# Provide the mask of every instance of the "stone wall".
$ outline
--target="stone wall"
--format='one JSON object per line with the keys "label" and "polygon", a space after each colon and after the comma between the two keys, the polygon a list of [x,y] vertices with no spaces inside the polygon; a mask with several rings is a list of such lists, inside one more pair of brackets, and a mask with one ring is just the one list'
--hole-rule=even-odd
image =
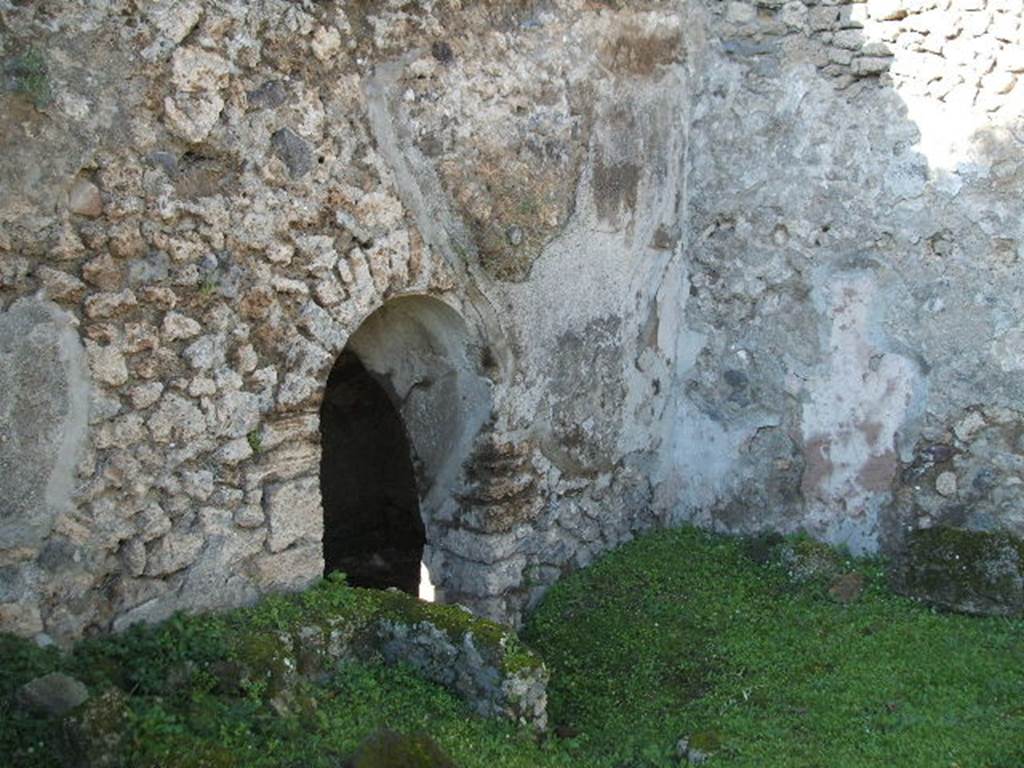
{"label": "stone wall", "polygon": [[329,370],[348,342],[397,395],[420,466],[428,565],[441,597],[514,622],[557,576],[651,525],[689,520],[727,530],[802,529],[859,551],[897,545],[905,529],[939,522],[1024,532],[1019,504],[1020,301],[1014,288],[1021,254],[1021,9],[1007,0],[585,2],[581,0],[290,2],[283,0],[86,0],[0,3],[0,359],[0,469],[0,627],[63,639],[192,610],[245,603],[266,590],[303,588],[322,573],[318,410]]}
{"label": "stone wall", "polygon": [[[649,479],[623,456],[651,454],[647,427],[665,405],[635,386],[658,361],[655,349],[641,371],[622,357],[639,355],[659,276],[675,245],[685,84],[681,19],[674,10],[613,11],[585,4],[321,3],[162,0],[139,9],[131,1],[1,4],[4,63],[0,297],[13,358],[30,362],[41,343],[55,380],[37,388],[38,405],[23,405],[17,387],[0,395],[6,413],[68,428],[56,461],[57,438],[4,441],[16,504],[4,508],[0,602],[6,630],[66,638],[196,609],[248,602],[263,590],[300,589],[322,574],[318,410],[328,372],[347,342],[397,396],[417,455],[431,575],[442,597],[509,620],[566,566],[583,564],[651,516]],[[74,343],[90,372],[71,385],[72,352],[62,368],[51,363]],[[87,400],[87,431],[71,426],[84,412],[68,393]],[[62,492],[42,501],[46,482]]]}
{"label": "stone wall", "polygon": [[[859,552],[898,547],[907,530],[941,523],[1024,533],[1019,509],[1021,446],[1011,446],[1022,392],[1017,374],[1020,297],[1015,289],[1024,243],[1020,197],[1024,87],[1021,83],[1021,6],[996,0],[876,0],[867,2],[764,2],[709,3],[699,14],[714,32],[696,67],[701,72],[691,132],[686,318],[693,337],[682,376],[674,451],[681,490],[676,515],[728,530],[803,529]],[[720,447],[722,461],[703,460],[708,442]]]}

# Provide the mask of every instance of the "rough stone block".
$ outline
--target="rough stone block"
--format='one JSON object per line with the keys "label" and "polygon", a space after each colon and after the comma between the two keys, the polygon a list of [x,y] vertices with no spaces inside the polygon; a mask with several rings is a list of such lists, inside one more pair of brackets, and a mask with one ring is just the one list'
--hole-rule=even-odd
{"label": "rough stone block", "polygon": [[323,524],[319,480],[314,476],[268,486],[264,493],[264,507],[270,530],[268,545],[271,552],[280,552],[299,540],[308,539],[319,540],[322,535]]}
{"label": "rough stone block", "polygon": [[88,283],[99,288],[104,291],[115,292],[121,288],[124,278],[123,266],[107,252],[89,261],[82,266],[82,277]]}
{"label": "rough stone block", "polygon": [[313,583],[323,575],[323,559],[320,544],[310,544],[298,546],[275,554],[265,555],[257,558],[249,565],[254,582],[261,588],[266,590],[283,591],[299,590]]}
{"label": "rough stone block", "polygon": [[1019,615],[1024,613],[1024,542],[1008,534],[980,532],[944,526],[912,531],[903,550],[895,561],[892,576],[894,587],[903,593],[942,607],[971,614],[990,615]]}
{"label": "rough stone block", "polygon": [[871,18],[879,20],[897,20],[906,17],[907,13],[904,0],[868,0],[868,12]]}
{"label": "rough stone block", "polygon": [[79,179],[73,185],[68,194],[68,208],[72,213],[82,216],[93,218],[101,215],[103,211],[102,198],[99,189],[86,179]]}
{"label": "rough stone block", "polygon": [[64,674],[55,672],[32,680],[19,688],[16,694],[16,700],[19,706],[28,712],[50,716],[59,717],[85,702],[89,696],[88,689],[79,681]]}
{"label": "rough stone block", "polygon": [[49,298],[56,301],[76,301],[80,299],[87,288],[81,280],[63,271],[44,266],[38,269],[37,273],[44,287]]}
{"label": "rough stone block", "polygon": [[293,179],[300,179],[306,175],[312,170],[314,163],[311,149],[308,143],[289,128],[282,128],[273,134],[271,138],[271,147],[279,159],[284,163]]}
{"label": "rough stone block", "polygon": [[203,537],[197,533],[177,533],[173,532],[166,535],[149,549],[145,572],[149,576],[161,576],[179,571],[187,567],[195,561],[203,547],[204,541]]}
{"label": "rough stone block", "polygon": [[116,316],[137,305],[137,298],[131,290],[126,289],[119,292],[111,292],[95,294],[85,299],[85,315],[91,319],[106,319]]}
{"label": "rough stone block", "polygon": [[180,313],[171,311],[167,313],[163,318],[162,327],[162,333],[165,340],[170,341],[193,338],[201,333],[201,326],[197,321]]}
{"label": "rough stone block", "polygon": [[168,393],[163,396],[159,404],[148,420],[147,425],[154,440],[158,442],[169,442],[173,440],[190,440],[200,435],[206,429],[206,418],[197,405],[188,399],[174,393]]}
{"label": "rough stone block", "polygon": [[861,76],[867,76],[880,74],[886,72],[894,60],[890,57],[862,56],[854,60],[852,67],[854,74]]}
{"label": "rough stone block", "polygon": [[752,4],[745,2],[729,2],[726,7],[726,20],[735,24],[744,24],[749,23],[755,20],[757,15],[757,10]]}
{"label": "rough stone block", "polygon": [[44,627],[38,606],[31,603],[5,603],[0,605],[0,628],[4,631],[22,637],[31,637],[43,631]]}
{"label": "rough stone block", "polygon": [[75,485],[74,468],[85,445],[89,402],[89,387],[83,347],[69,317],[53,303],[26,298],[14,304],[7,312],[0,312],[0,547],[7,548],[36,544],[48,533],[57,514],[69,508]]}

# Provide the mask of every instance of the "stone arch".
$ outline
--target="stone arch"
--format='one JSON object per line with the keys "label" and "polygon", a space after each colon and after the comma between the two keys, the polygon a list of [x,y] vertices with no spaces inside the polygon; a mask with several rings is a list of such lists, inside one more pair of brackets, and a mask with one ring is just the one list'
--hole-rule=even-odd
{"label": "stone arch", "polygon": [[320,479],[324,518],[324,553],[326,570],[345,569],[352,581],[363,586],[396,587],[415,593],[419,564],[415,559],[419,551],[442,600],[447,587],[460,591],[443,566],[446,533],[457,516],[463,465],[471,453],[474,440],[491,413],[491,382],[481,373],[484,345],[455,309],[432,296],[412,295],[391,299],[366,318],[339,352],[326,385],[321,412],[321,456]]}

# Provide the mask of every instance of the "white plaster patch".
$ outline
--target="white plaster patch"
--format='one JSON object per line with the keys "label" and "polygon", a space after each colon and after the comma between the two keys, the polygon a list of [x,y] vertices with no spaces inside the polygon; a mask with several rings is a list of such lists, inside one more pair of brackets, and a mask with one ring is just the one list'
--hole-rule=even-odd
{"label": "white plaster patch", "polygon": [[720,423],[700,411],[690,403],[683,401],[675,416],[675,427],[672,443],[672,473],[674,477],[670,479],[678,494],[675,515],[678,521],[709,522],[703,519],[694,519],[694,515],[708,508],[715,502],[731,476],[741,445],[749,438],[751,430],[747,428],[727,429]]}
{"label": "white plaster patch", "polygon": [[1005,372],[1012,372],[1024,370],[1024,328],[1017,327],[1010,329],[993,340],[990,345],[991,352],[1001,369]]}
{"label": "white plaster patch", "polygon": [[890,486],[898,466],[895,437],[906,416],[911,403],[917,371],[911,360],[883,350],[872,341],[870,323],[876,286],[869,274],[827,276],[819,298],[831,323],[827,365],[808,384],[810,398],[802,410],[802,432],[806,465],[802,485],[808,511],[807,522],[836,544],[847,544],[855,554],[877,548],[879,511],[890,496]]}

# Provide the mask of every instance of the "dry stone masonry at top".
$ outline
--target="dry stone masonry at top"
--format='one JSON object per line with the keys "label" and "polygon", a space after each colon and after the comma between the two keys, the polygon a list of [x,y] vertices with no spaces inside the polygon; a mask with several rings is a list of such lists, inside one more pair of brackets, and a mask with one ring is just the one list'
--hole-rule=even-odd
{"label": "dry stone masonry at top", "polygon": [[1024,299],[1018,288],[1024,275],[1024,12],[1018,0],[651,0],[647,2],[552,0],[297,2],[282,0],[48,0],[0,3],[0,630],[61,642],[187,611],[243,604],[268,591],[301,589],[321,577],[334,514],[323,515],[321,488],[359,481],[351,463],[322,461],[322,402],[338,358],[358,360],[374,398],[400,418],[391,445],[408,446],[422,521],[423,561],[439,598],[514,624],[556,578],[652,525],[692,522],[723,531],[803,531],[858,552],[902,552],[926,530],[978,531],[1000,542],[1003,573],[1024,530]]}

